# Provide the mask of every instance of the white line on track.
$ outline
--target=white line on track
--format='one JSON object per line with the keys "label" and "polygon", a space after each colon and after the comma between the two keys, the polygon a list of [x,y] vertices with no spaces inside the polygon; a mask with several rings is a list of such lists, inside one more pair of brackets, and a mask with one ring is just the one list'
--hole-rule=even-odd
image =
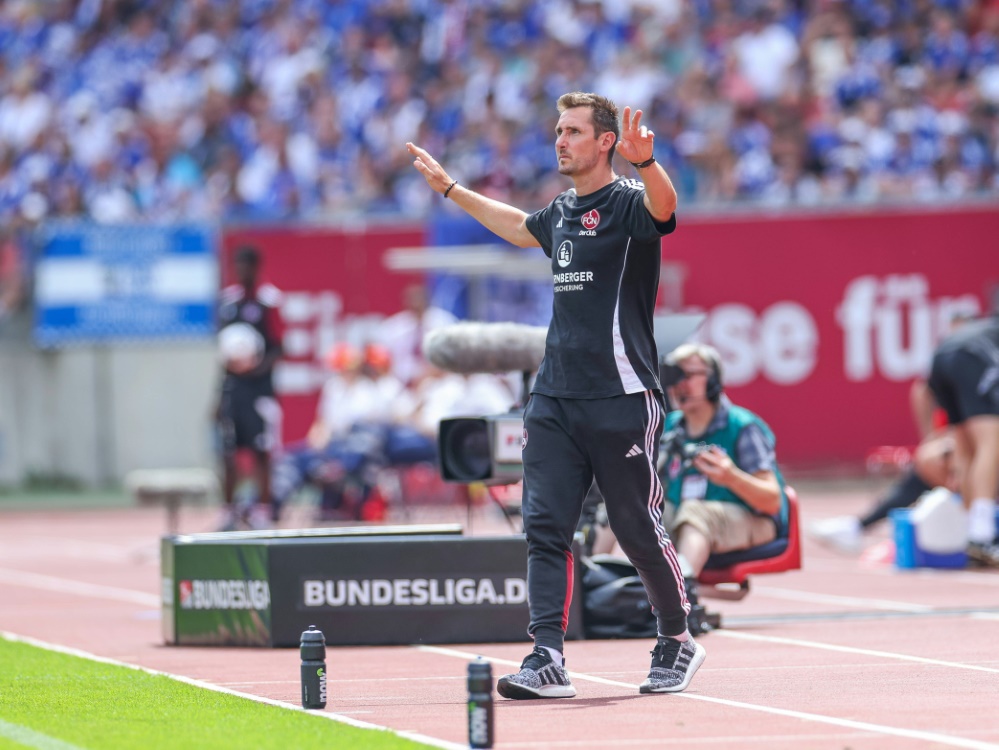
{"label": "white line on track", "polygon": [[999,674],[999,669],[964,663],[947,661],[898,653],[852,647],[812,641],[754,634],[722,629],[712,631],[712,636],[717,635],[728,638],[802,647],[844,653],[863,655],[951,668]]}
{"label": "white line on track", "polygon": [[[785,709],[718,698],[700,694],[681,692],[670,695],[680,698],[711,703],[719,705],[820,723],[883,735],[932,742],[953,747],[968,748],[972,750],[997,750],[999,745],[940,733],[909,729]],[[433,646],[422,645],[415,647],[422,651],[469,660],[478,658],[480,654]],[[630,683],[611,680],[573,671],[571,678],[601,684],[638,690],[638,685]],[[519,662],[483,657],[496,664],[519,666]]]}
{"label": "white line on track", "polygon": [[68,557],[114,563],[132,562],[145,552],[118,545],[72,538],[40,535],[29,535],[5,543],[5,557],[12,559],[23,559],[27,556],[48,559],[55,557]]}
{"label": "white line on track", "polygon": [[[155,670],[102,657],[83,651],[50,643],[0,630],[0,637],[12,641],[24,643],[54,652],[74,656],[92,661],[126,668],[154,675],[162,676],[200,688],[248,699],[256,702],[294,711],[306,712],[301,706],[229,689],[210,683],[183,676]],[[384,726],[362,721],[337,713],[322,711],[307,711],[312,715],[364,729],[372,729],[382,731],[446,750],[465,750],[467,745],[454,743],[408,731],[400,731]],[[70,750],[70,748],[53,748],[51,750]]]}
{"label": "white line on track", "polygon": [[928,613],[934,610],[933,606],[884,599],[846,596],[823,594],[784,588],[765,586],[753,586],[753,592],[773,598],[811,603],[826,604],[837,606],[872,608],[881,610],[916,613]]}
{"label": "white line on track", "polygon": [[902,580],[923,578],[938,579],[944,578],[949,582],[956,582],[979,586],[999,587],[999,577],[994,570],[962,570],[923,568],[902,570],[892,565],[866,564],[854,558],[845,559],[819,558],[810,557],[807,564],[808,571],[813,571],[833,573],[853,573],[865,576],[889,577]]}
{"label": "white line on track", "polygon": [[5,738],[19,744],[35,750],[83,750],[79,746],[66,742],[17,724],[10,723],[0,719],[0,738]]}
{"label": "white line on track", "polygon": [[0,583],[87,597],[112,600],[152,607],[160,607],[162,602],[159,596],[145,592],[97,584],[5,568],[0,568]]}

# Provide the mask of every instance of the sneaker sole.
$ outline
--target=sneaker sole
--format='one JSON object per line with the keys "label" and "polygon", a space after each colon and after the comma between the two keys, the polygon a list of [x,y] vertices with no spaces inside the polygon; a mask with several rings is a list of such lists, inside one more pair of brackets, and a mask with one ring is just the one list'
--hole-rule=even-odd
{"label": "sneaker sole", "polygon": [[497,691],[499,695],[505,698],[517,700],[551,698],[570,698],[576,696],[576,689],[571,685],[566,686],[558,685],[544,685],[536,690],[514,682],[501,679],[497,682]]}
{"label": "sneaker sole", "polygon": [[675,686],[668,686],[659,688],[642,685],[639,689],[642,694],[681,692],[686,689],[694,675],[706,658],[706,650],[698,643],[696,647],[694,656],[682,682]]}

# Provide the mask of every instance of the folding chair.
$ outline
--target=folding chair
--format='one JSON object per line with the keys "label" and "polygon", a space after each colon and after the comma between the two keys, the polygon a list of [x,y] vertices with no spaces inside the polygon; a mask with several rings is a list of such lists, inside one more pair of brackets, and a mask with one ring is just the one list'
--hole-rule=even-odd
{"label": "folding chair", "polygon": [[[789,507],[787,535],[766,544],[747,549],[711,555],[698,577],[699,595],[730,600],[742,600],[750,591],[749,577],[753,575],[775,573],[801,568],[801,555],[798,498],[794,489],[789,486],[785,489]],[[696,614],[692,609],[693,626],[706,625],[701,630],[721,627],[720,613],[709,613],[701,606]]]}

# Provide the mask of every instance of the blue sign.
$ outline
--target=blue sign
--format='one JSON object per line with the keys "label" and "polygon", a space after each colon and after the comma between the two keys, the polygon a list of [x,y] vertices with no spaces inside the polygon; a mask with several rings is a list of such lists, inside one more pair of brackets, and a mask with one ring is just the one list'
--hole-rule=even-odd
{"label": "blue sign", "polygon": [[42,230],[39,255],[35,270],[35,342],[42,347],[127,340],[134,341],[209,337],[215,334],[215,313],[218,291],[218,269],[217,234],[213,227],[185,225],[180,226],[67,224],[57,223]]}

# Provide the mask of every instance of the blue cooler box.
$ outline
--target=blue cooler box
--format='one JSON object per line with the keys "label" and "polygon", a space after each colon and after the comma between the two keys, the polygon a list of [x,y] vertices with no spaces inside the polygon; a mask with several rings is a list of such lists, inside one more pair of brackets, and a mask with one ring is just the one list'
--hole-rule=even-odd
{"label": "blue cooler box", "polygon": [[890,510],[889,517],[892,523],[895,548],[895,566],[900,569],[931,568],[957,569],[967,567],[967,553],[963,550],[958,552],[945,554],[929,552],[920,548],[916,540],[915,528],[911,520],[911,508]]}

